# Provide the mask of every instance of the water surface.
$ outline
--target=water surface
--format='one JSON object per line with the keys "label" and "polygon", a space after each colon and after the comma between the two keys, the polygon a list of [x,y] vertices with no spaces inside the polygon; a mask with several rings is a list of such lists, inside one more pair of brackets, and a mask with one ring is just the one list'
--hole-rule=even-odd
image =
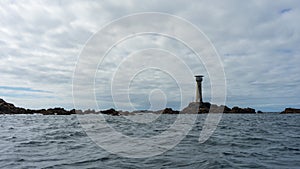
{"label": "water surface", "polygon": [[[262,114],[251,114],[247,115],[229,114],[224,114],[218,127],[210,139],[203,144],[197,143],[205,115],[200,115],[193,128],[185,138],[174,148],[160,155],[147,158],[126,158],[115,155],[108,152],[96,145],[86,134],[81,127],[76,115],[68,116],[17,115],[0,115],[0,167],[3,168],[281,168],[300,168],[300,115]],[[159,134],[173,122],[177,115],[163,115],[148,126],[142,123],[131,123],[126,118],[118,117],[106,116],[110,124],[119,131],[130,136],[139,137],[145,137]]]}

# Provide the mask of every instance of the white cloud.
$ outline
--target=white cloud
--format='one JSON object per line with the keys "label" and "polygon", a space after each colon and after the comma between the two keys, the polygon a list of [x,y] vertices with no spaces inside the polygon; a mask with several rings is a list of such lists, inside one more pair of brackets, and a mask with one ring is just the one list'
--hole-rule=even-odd
{"label": "white cloud", "polygon": [[[188,3],[184,1],[150,1],[144,2],[127,0],[121,3],[117,1],[82,1],[78,2],[60,1],[30,1],[24,2],[18,1],[0,2],[0,86],[28,87],[37,90],[46,90],[52,93],[40,95],[38,100],[24,94],[22,98],[20,91],[0,91],[0,96],[17,103],[21,106],[36,108],[61,105],[72,109],[72,77],[77,58],[86,41],[98,30],[111,21],[122,16],[138,12],[166,12],[186,19],[198,27],[209,37],[221,56],[224,63],[227,81],[228,99],[228,105],[252,106],[264,110],[281,110],[287,105],[299,107],[299,85],[300,79],[298,75],[300,71],[299,63],[300,57],[299,45],[300,43],[299,2],[295,0],[285,1],[250,1],[246,2],[236,1],[192,1]],[[101,80],[109,78],[110,67],[116,67],[114,63],[135,50],[147,47],[163,48],[181,54],[188,65],[194,72],[204,72],[204,68],[199,61],[194,61],[194,56],[182,48],[178,43],[165,38],[153,36],[135,37],[118,46],[111,52]],[[210,97],[210,85],[207,75],[204,84],[204,94],[207,101]],[[115,36],[123,30],[110,30],[106,37]],[[95,71],[86,69],[82,74],[90,75]],[[108,89],[104,89],[103,97],[108,98],[109,93],[105,93]],[[99,48],[106,50],[105,45],[99,44]],[[111,106],[106,99],[105,105]],[[136,26],[135,23],[127,26]],[[19,92],[18,97],[13,96]],[[169,24],[171,30],[173,26]]]}

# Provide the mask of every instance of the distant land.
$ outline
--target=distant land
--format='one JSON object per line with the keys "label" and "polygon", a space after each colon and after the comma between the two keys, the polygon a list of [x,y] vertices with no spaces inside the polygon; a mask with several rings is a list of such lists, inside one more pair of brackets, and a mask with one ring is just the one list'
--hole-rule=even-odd
{"label": "distant land", "polygon": [[[236,106],[232,108],[222,105],[220,106],[206,102],[202,103],[199,109],[199,102],[192,102],[185,108],[182,111],[174,110],[171,108],[166,108],[162,110],[157,111],[153,111],[143,110],[130,112],[126,111],[118,111],[112,108],[107,110],[98,111],[92,110],[84,110],[86,111],[71,109],[73,110],[65,110],[64,108],[56,107],[57,108],[41,109],[35,110],[22,108],[14,106],[14,104],[7,102],[0,98],[0,114],[31,114],[54,115],[60,115],[83,114],[104,114],[116,116],[125,115],[132,115],[140,113],[144,113],[167,114],[193,114],[218,113],[222,112],[226,114],[249,114],[264,113],[260,111],[256,111],[252,108],[241,108]],[[292,108],[287,108],[283,111],[279,114],[300,114],[300,109]]]}

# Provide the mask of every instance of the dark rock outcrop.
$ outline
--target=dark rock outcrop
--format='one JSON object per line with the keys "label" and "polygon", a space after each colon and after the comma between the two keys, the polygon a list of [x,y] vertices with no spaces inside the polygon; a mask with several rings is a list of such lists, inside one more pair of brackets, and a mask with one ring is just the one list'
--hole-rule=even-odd
{"label": "dark rock outcrop", "polygon": [[179,111],[175,110],[174,110],[171,108],[165,108],[162,112],[162,114],[179,114]]}
{"label": "dark rock outcrop", "polygon": [[[2,99],[0,99],[0,114],[34,114],[53,115],[63,115],[80,114],[95,114],[99,113],[111,115],[115,116],[119,116],[120,114],[119,112],[114,109],[105,110],[98,112],[97,112],[94,110],[85,110],[87,111],[77,110],[73,109],[69,111],[62,108],[57,107],[55,108],[43,109],[35,110],[27,109],[16,107],[13,104],[9,103],[8,103]],[[123,113],[126,114],[126,115],[131,113]]]}
{"label": "dark rock outcrop", "polygon": [[67,115],[74,114],[76,113],[74,109],[70,111],[68,111],[62,108],[49,108],[51,109],[47,109],[44,113],[44,115]]}
{"label": "dark rock outcrop", "polygon": [[75,114],[75,110],[68,111],[62,108],[55,108],[44,110],[46,109],[35,110],[27,109],[16,107],[13,104],[5,102],[3,99],[0,99],[0,114],[35,114],[52,115],[66,115]]}
{"label": "dark rock outcrop", "polygon": [[5,102],[3,99],[0,99],[0,113],[3,114],[17,114],[15,113],[19,114],[26,113],[26,110],[24,109],[15,107],[13,104]]}
{"label": "dark rock outcrop", "polygon": [[199,110],[199,105],[200,103],[195,102],[191,102],[187,107],[183,109],[182,113],[195,114],[193,113],[198,112],[198,114],[215,113],[220,113],[231,114],[229,113],[236,114],[254,114],[256,113],[255,109],[249,108],[240,108],[236,106],[232,108],[232,109],[224,105],[217,106],[219,105],[208,103],[210,102],[205,102],[201,104],[200,108]]}
{"label": "dark rock outcrop", "polygon": [[238,114],[236,113],[240,114],[242,113],[245,114],[255,114],[256,113],[255,109],[249,108],[250,107],[246,108],[240,108],[236,106],[234,107],[233,107],[229,113],[231,113]]}
{"label": "dark rock outcrop", "polygon": [[292,108],[286,108],[285,110],[280,113],[281,114],[300,114],[300,109]]}
{"label": "dark rock outcrop", "polygon": [[254,114],[256,113],[255,109],[249,108],[245,108],[233,107],[232,109],[224,105],[217,106],[219,105],[208,103],[210,102],[205,102],[201,104],[200,109],[199,108],[199,104],[201,103],[195,102],[191,102],[190,104],[181,111],[175,111],[170,108],[167,108],[157,112],[164,114],[180,114],[178,113],[185,114],[202,114],[213,113],[238,114]]}
{"label": "dark rock outcrop", "polygon": [[100,111],[100,113],[109,115],[118,116],[120,115],[120,113],[114,109],[112,107],[111,109]]}
{"label": "dark rock outcrop", "polygon": [[[224,105],[218,106],[218,105],[207,102],[202,103],[199,110],[199,104],[201,103],[196,102],[192,102],[185,108],[181,111],[174,110],[171,108],[166,108],[162,110],[153,112],[145,110],[144,111],[130,112],[124,111],[126,112],[118,111],[114,109],[110,109],[97,112],[94,110],[87,110],[83,111],[74,109],[69,111],[59,107],[55,108],[44,109],[36,110],[27,109],[16,107],[13,104],[5,102],[3,99],[0,99],[0,114],[32,114],[55,115],[60,115],[83,114],[98,114],[98,113],[116,116],[123,115],[132,115],[138,113],[148,113],[171,114],[180,114],[178,113],[186,114],[190,114],[221,113],[225,113],[240,114],[252,114],[256,113],[254,109],[250,108],[240,108],[236,106],[232,108],[232,109]],[[300,109],[286,108],[281,114],[294,113],[300,113]],[[257,113],[261,113],[263,112],[259,111]]]}

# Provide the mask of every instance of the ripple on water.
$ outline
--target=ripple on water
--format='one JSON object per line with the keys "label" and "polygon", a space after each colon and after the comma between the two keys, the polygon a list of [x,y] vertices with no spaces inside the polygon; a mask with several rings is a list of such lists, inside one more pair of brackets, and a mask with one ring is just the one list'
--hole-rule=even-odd
{"label": "ripple on water", "polygon": [[[232,115],[224,114],[218,127],[209,140],[200,145],[198,141],[205,115],[199,115],[194,127],[184,139],[174,148],[160,155],[147,158],[139,158],[133,159],[120,157],[109,153],[94,143],[88,136],[81,127],[81,123],[77,120],[76,116],[40,116],[38,115],[0,116],[0,127],[2,132],[0,134],[0,167],[3,168],[299,168],[300,164],[300,116],[288,116],[276,114],[246,115]],[[171,116],[166,115],[149,124],[135,123],[131,122],[124,118],[118,117],[105,116],[108,120],[112,127],[116,127],[118,132],[137,137],[150,137],[162,132],[173,123],[176,116]],[[89,124],[91,132],[106,132],[97,127],[97,121],[93,115],[89,115],[84,123]]]}

